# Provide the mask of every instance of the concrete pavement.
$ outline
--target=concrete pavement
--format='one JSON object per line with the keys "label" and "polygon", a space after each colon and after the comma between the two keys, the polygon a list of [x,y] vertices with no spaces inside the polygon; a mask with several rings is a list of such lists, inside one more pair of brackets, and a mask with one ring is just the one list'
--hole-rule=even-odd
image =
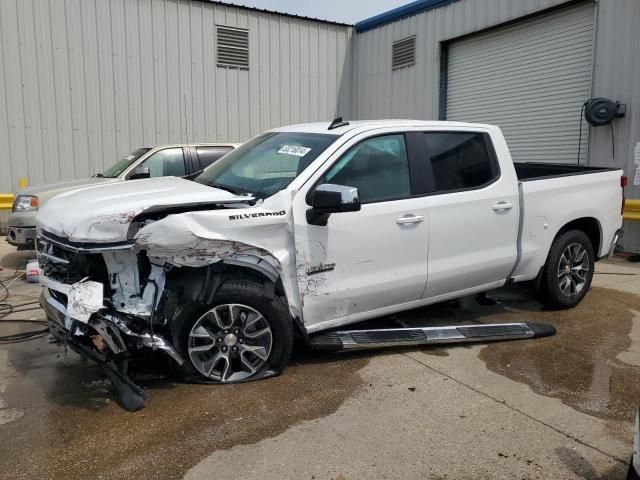
{"label": "concrete pavement", "polygon": [[[190,480],[210,478],[213,471],[220,476],[238,474],[238,465],[243,465],[242,478],[384,478],[418,479],[423,478],[626,478],[626,462],[631,453],[632,418],[640,400],[638,384],[640,372],[635,364],[626,364],[624,354],[633,353],[640,337],[629,338],[640,303],[636,298],[627,306],[628,295],[611,290],[594,289],[579,309],[562,313],[530,310],[531,303],[505,302],[504,306],[490,307],[486,316],[469,299],[455,306],[458,321],[470,320],[467,314],[485,321],[545,320],[557,325],[557,336],[536,341],[498,343],[480,346],[398,351],[389,355],[371,357],[371,361],[359,373],[366,387],[346,401],[335,414],[296,426],[277,437],[211,454],[185,475]],[[443,306],[425,309],[431,317],[448,314]],[[584,329],[592,339],[574,338],[577,330]],[[623,287],[637,289],[640,282],[626,281]]]}
{"label": "concrete pavement", "polygon": [[[475,478],[624,478],[631,449],[632,419],[640,398],[640,267],[620,259],[599,263],[593,289],[577,309],[550,313],[515,289],[496,293],[497,304],[481,307],[472,297],[401,314],[399,322],[465,323],[534,320],[556,324],[558,335],[544,339],[447,348],[419,348],[340,355],[313,354],[299,347],[289,368],[277,379],[224,387],[180,384],[165,375],[164,364],[148,365],[139,381],[149,393],[147,407],[134,415],[123,411],[114,402],[108,385],[97,368],[43,339],[0,347],[0,478],[235,478],[286,479]],[[0,241],[4,279],[29,255],[13,252]],[[17,281],[12,287],[13,301],[35,298],[40,287]],[[16,327],[0,325],[4,333]],[[38,310],[29,317],[42,317]]]}

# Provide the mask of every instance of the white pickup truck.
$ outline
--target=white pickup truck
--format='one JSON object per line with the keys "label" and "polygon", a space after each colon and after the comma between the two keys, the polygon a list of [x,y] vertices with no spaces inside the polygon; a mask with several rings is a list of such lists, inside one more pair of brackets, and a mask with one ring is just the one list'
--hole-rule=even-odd
{"label": "white pickup truck", "polygon": [[107,366],[114,383],[131,385],[122,365],[133,353],[159,349],[171,356],[185,379],[206,382],[234,382],[275,375],[287,365],[295,332],[314,347],[340,349],[375,346],[534,336],[546,333],[527,323],[490,328],[441,328],[434,334],[426,329],[349,330],[344,327],[364,320],[501,287],[510,282],[530,282],[548,306],[567,309],[579,303],[589,288],[597,259],[612,253],[621,231],[624,177],[620,169],[555,164],[513,163],[500,128],[488,125],[403,120],[348,122],[334,122],[283,127],[260,134],[204,171],[193,183],[179,178],[160,178],[87,188],[53,197],[38,214],[38,249],[45,287],[42,300],[55,336]]}

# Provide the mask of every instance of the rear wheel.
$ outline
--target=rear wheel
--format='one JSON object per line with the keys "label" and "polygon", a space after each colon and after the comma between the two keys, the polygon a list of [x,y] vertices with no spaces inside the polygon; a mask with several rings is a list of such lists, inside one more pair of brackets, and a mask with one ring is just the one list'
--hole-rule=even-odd
{"label": "rear wheel", "polygon": [[174,345],[185,360],[180,369],[183,379],[203,383],[232,383],[279,374],[287,364],[292,349],[293,337],[292,323],[287,308],[278,297],[267,298],[262,284],[251,279],[234,277],[225,280],[212,299],[211,304],[194,310],[188,308],[179,313],[174,324]]}
{"label": "rear wheel", "polygon": [[552,244],[542,275],[540,288],[543,302],[550,307],[562,309],[571,308],[579,303],[589,289],[593,278],[595,257],[590,239],[584,232],[577,230],[570,230],[559,235]]}

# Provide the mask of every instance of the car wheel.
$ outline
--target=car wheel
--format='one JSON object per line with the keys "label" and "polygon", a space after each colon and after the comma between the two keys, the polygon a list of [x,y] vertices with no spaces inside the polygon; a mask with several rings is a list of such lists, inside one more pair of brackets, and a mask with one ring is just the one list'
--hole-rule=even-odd
{"label": "car wheel", "polygon": [[542,299],[545,305],[557,309],[573,308],[581,301],[589,289],[593,278],[595,257],[591,241],[584,232],[577,230],[570,230],[559,235],[552,244],[543,272],[540,286]]}
{"label": "car wheel", "polygon": [[293,327],[290,315],[283,301],[279,297],[268,298],[262,283],[241,276],[225,279],[211,300],[210,305],[182,309],[174,320],[173,337],[174,345],[185,361],[179,368],[182,379],[200,383],[234,383],[277,375],[284,369],[290,357],[293,341]]}

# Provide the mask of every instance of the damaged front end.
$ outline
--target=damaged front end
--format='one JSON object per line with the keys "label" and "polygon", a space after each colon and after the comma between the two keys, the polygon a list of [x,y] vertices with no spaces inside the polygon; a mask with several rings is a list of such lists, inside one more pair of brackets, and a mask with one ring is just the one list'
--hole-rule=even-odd
{"label": "damaged front end", "polygon": [[[248,269],[275,285],[281,277],[281,262],[260,244],[283,253],[288,236],[283,234],[287,221],[283,211],[277,209],[277,214],[260,206],[246,207],[208,204],[206,210],[189,206],[177,208],[146,209],[128,217],[126,223],[118,217],[108,224],[101,217],[100,232],[120,231],[116,241],[91,243],[89,233],[80,240],[51,233],[44,224],[39,226],[37,245],[38,259],[42,270],[41,283],[45,288],[40,300],[49,320],[51,334],[66,346],[100,364],[112,381],[120,403],[128,410],[137,410],[144,405],[144,393],[128,376],[130,361],[155,351],[160,352],[177,365],[187,361],[179,352],[174,320],[184,311],[194,306],[210,304],[225,272]],[[231,221],[229,211],[247,211],[248,221],[240,225]],[[246,243],[232,239],[246,237]]]}
{"label": "damaged front end", "polygon": [[38,259],[43,273],[41,283],[45,287],[41,297],[41,303],[48,317],[50,332],[56,339],[78,353],[97,362],[111,379],[120,402],[125,409],[135,411],[144,405],[143,391],[132,382],[128,375],[129,362],[140,350],[149,349],[163,352],[180,365],[184,360],[176,351],[164,334],[167,318],[162,314],[158,314],[158,305],[167,300],[163,292],[165,281],[165,268],[151,263],[144,252],[136,252],[132,244],[125,243],[114,245],[88,246],[76,246],[45,232],[41,232],[37,240]]}
{"label": "damaged front end", "polygon": [[[58,340],[82,355],[98,362],[111,378],[121,403],[128,410],[140,409],[144,402],[142,391],[132,382],[128,374],[133,360],[157,352],[183,371],[191,362],[187,348],[188,335],[180,331],[181,320],[210,305],[226,274],[242,272],[272,286],[281,294],[297,300],[289,252],[293,251],[289,212],[290,199],[284,191],[274,195],[266,201],[174,177],[160,177],[141,181],[132,181],[106,187],[93,187],[64,193],[49,200],[38,213],[36,246],[42,273],[41,282],[45,288],[41,300],[51,326],[51,332]],[[288,303],[294,317],[299,315],[298,301]]]}

